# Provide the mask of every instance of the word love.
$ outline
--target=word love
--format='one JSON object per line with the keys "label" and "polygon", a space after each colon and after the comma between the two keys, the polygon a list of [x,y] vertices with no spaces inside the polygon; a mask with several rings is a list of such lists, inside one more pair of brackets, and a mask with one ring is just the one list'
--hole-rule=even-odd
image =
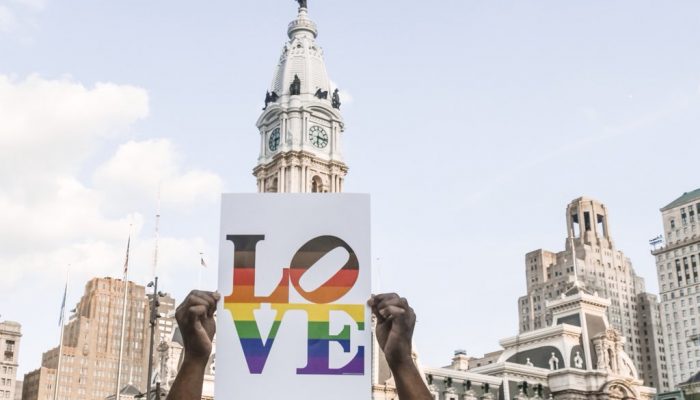
{"label": "word love", "polygon": [[[357,325],[358,330],[364,330],[364,304],[337,304],[333,303],[349,292],[356,283],[359,273],[359,264],[356,254],[350,246],[340,238],[333,236],[319,236],[307,242],[293,256],[289,268],[284,268],[280,282],[269,296],[255,296],[255,265],[257,244],[264,239],[264,235],[228,235],[227,240],[233,242],[234,249],[233,293],[225,298],[225,307],[231,313],[249,370],[251,374],[261,374],[263,370],[286,312],[293,310],[306,312],[308,318],[307,351],[308,357],[306,367],[296,369],[298,375],[335,375],[364,374],[364,346],[358,346],[358,352],[349,363],[340,368],[330,368],[330,343],[335,342],[341,345],[345,353],[350,353],[350,326],[346,324],[338,335],[330,335],[329,324],[331,312],[345,312]],[[300,281],[304,274],[319,260],[331,251],[340,247],[344,248],[349,254],[349,260],[331,278],[315,290],[307,291],[301,287]],[[260,308],[262,303],[269,303],[276,316],[266,340],[262,339],[254,311]],[[310,304],[289,304],[290,284]]]}

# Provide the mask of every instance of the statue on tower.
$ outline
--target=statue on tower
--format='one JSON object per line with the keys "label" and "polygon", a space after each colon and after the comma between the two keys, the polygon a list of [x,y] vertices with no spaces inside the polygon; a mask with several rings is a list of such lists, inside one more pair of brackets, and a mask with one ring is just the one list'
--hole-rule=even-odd
{"label": "statue on tower", "polygon": [[299,3],[301,9],[302,8],[307,8],[307,0],[294,0]]}
{"label": "statue on tower", "polygon": [[295,73],[294,79],[290,86],[290,95],[300,95],[301,87],[301,82],[299,77]]}
{"label": "statue on tower", "polygon": [[333,93],[332,98],[332,107],[338,109],[340,109],[341,102],[340,101],[339,90],[336,88]]}

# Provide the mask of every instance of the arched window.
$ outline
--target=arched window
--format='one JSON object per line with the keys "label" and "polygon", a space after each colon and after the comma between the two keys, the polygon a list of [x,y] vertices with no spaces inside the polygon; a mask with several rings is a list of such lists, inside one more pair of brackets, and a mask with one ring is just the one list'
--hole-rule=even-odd
{"label": "arched window", "polygon": [[266,191],[267,192],[272,192],[270,193],[278,192],[278,179],[276,178],[274,178],[271,183],[268,187]]}
{"label": "arched window", "polygon": [[312,178],[311,183],[311,191],[312,193],[316,193],[321,192],[323,188],[323,184],[321,178],[317,175],[316,175]]}

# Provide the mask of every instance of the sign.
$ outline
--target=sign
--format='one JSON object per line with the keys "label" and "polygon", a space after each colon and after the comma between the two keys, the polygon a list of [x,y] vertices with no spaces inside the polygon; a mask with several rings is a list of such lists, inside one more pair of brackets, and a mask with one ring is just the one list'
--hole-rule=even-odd
{"label": "sign", "polygon": [[353,400],[371,399],[371,326],[370,311],[366,304],[371,291],[370,248],[370,208],[368,194],[224,194],[222,201],[219,265],[219,291],[223,297],[218,310],[216,349],[216,400],[261,399],[312,400],[316,399]]}

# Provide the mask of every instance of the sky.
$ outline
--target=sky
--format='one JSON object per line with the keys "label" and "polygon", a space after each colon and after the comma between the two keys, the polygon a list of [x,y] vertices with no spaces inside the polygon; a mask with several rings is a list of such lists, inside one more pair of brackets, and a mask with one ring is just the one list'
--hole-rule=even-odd
{"label": "sky", "polygon": [[[590,0],[585,2],[448,0],[438,2],[309,0],[309,15],[317,24],[330,78],[343,90],[344,154],[350,168],[344,191],[372,194],[372,249],[375,291],[395,291],[408,298],[417,313],[416,346],[424,365],[447,365],[455,349],[465,349],[473,357],[499,348],[498,340],[517,334],[517,298],[525,293],[524,254],[535,249],[562,250],[565,242],[565,206],[582,194],[603,201],[610,211],[610,234],[654,294],[659,291],[648,240],[663,232],[659,208],[700,185],[697,166],[700,142],[700,3],[695,1]],[[255,124],[297,5],[292,0],[208,1],[0,0],[0,318],[22,323],[21,374],[39,367],[42,352],[58,344],[58,318],[64,283],[70,268],[68,305],[76,304],[89,277],[121,275],[127,239],[132,234],[131,278],[145,285],[153,271],[155,216],[160,196],[160,247],[158,271],[161,288],[181,300],[198,279],[200,251],[209,267],[201,272],[204,287],[215,288],[221,192],[255,192],[253,172],[260,141]]]}

